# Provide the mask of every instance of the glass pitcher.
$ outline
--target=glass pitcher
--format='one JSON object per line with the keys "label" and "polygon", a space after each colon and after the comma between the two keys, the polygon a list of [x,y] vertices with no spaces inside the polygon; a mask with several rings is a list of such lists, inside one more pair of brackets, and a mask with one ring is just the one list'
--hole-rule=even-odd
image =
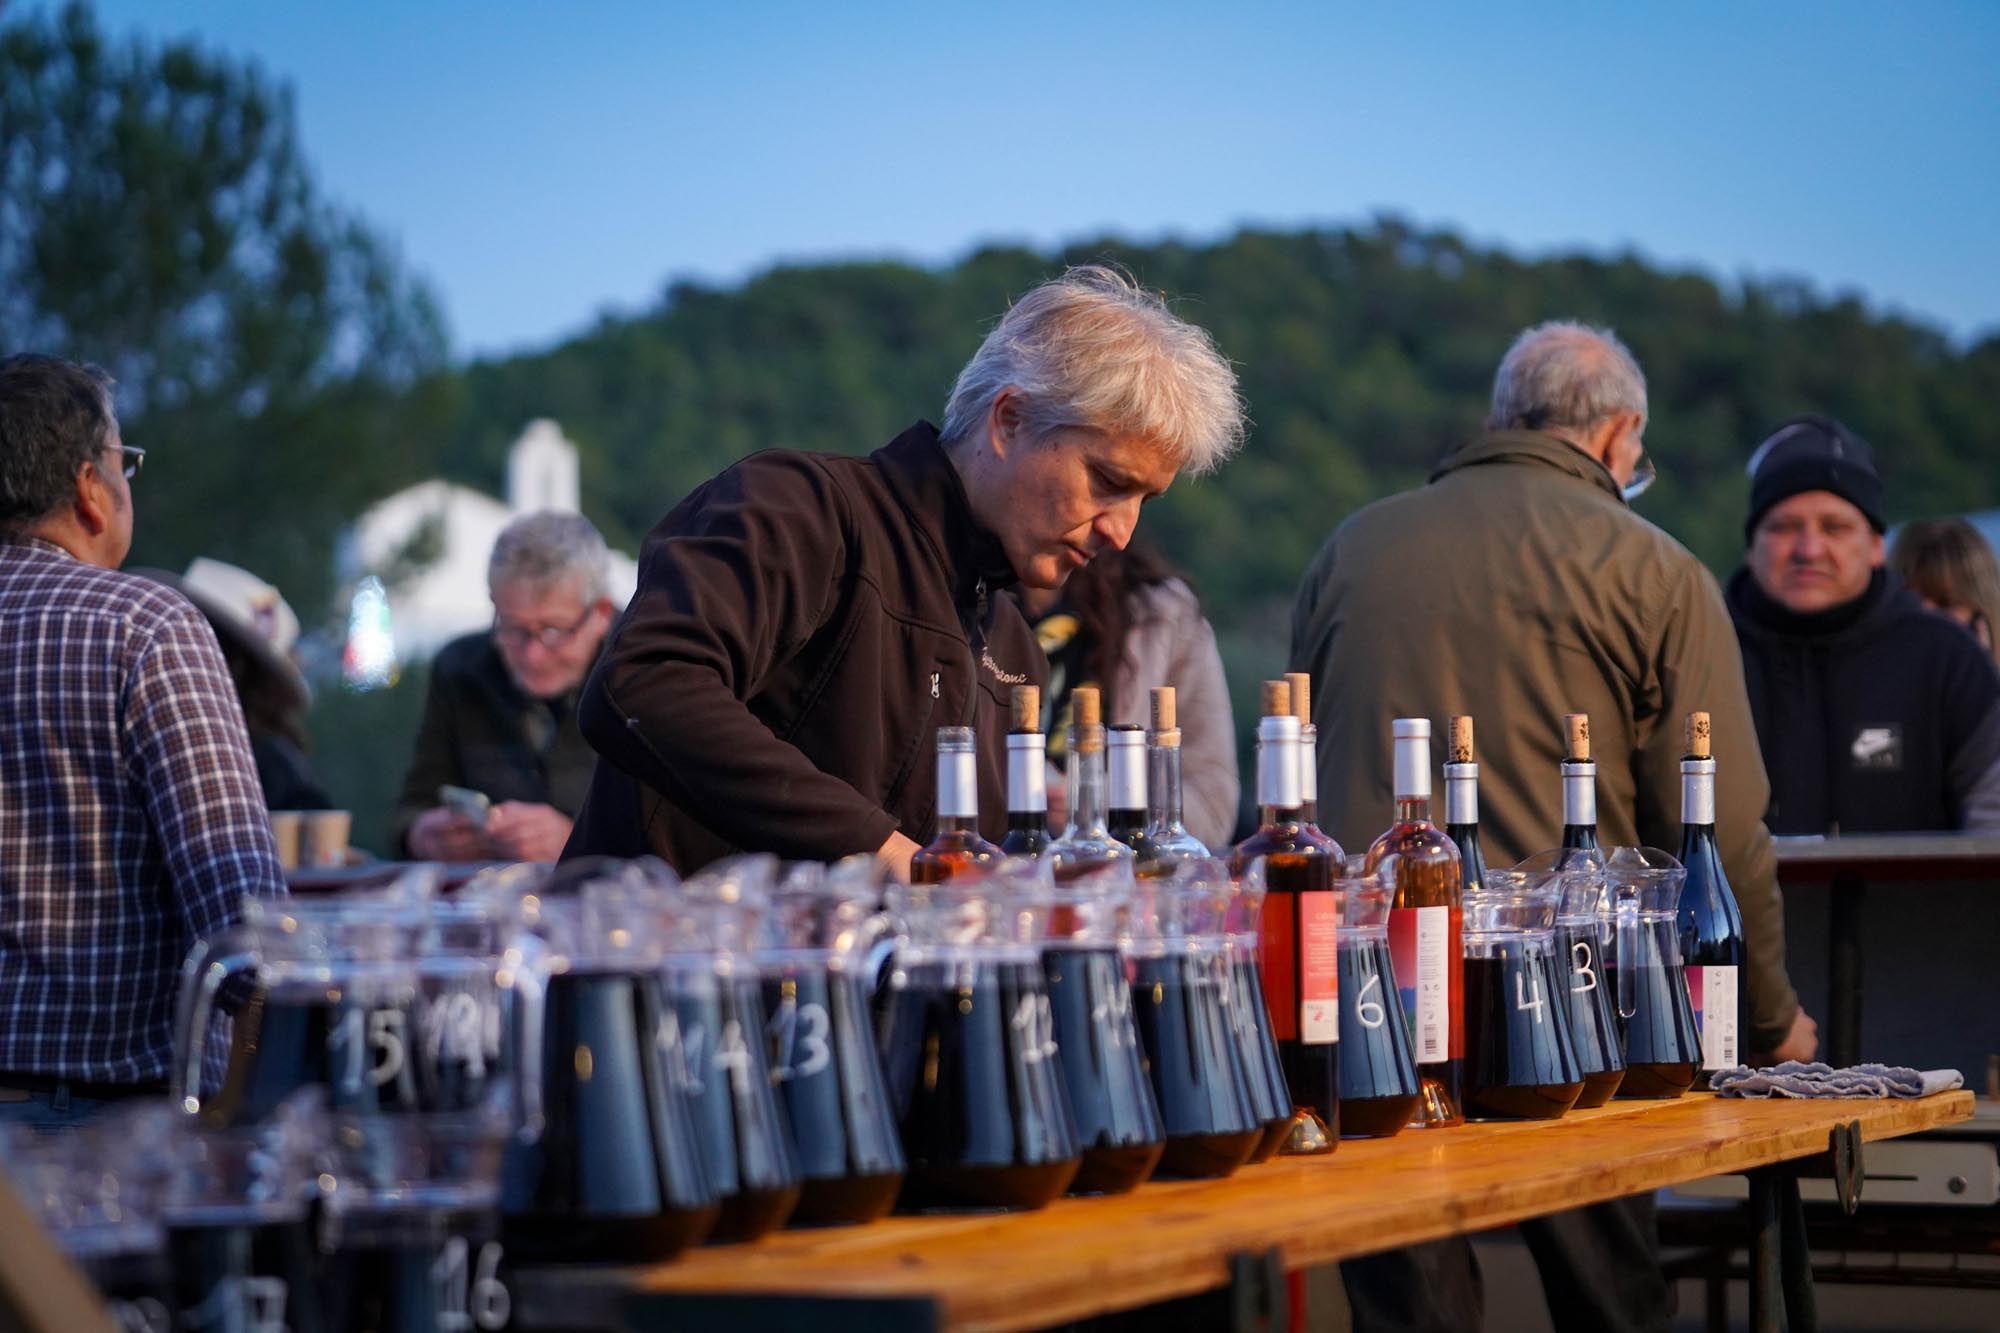
{"label": "glass pitcher", "polygon": [[1464,954],[1466,1049],[1464,1092],[1466,1115],[1478,1119],[1555,1119],[1568,1112],[1583,1088],[1583,1073],[1574,1048],[1567,1000],[1568,970],[1559,954],[1555,931],[1560,885],[1555,875],[1489,870],[1478,888],[1465,892]]}
{"label": "glass pitcher", "polygon": [[828,867],[806,862],[793,867],[773,894],[756,953],[767,1020],[766,1055],[804,1179],[791,1225],[822,1225],[867,1222],[892,1208],[903,1179],[904,1161],[872,1032],[870,998],[875,982],[871,953],[888,928],[888,917],[875,911],[881,876],[875,857],[862,854]]}
{"label": "glass pitcher", "polygon": [[884,895],[898,931],[877,1034],[890,1098],[908,1167],[898,1206],[906,1210],[1040,1208],[1064,1192],[1077,1174],[1081,1153],[1053,1032],[1052,1007],[1040,959],[1050,907],[1048,879],[1035,862],[1014,857],[940,885],[888,886]]}
{"label": "glass pitcher", "polygon": [[1053,1031],[1083,1155],[1071,1192],[1079,1194],[1116,1194],[1131,1190],[1153,1173],[1165,1148],[1165,1132],[1134,1024],[1132,994],[1120,941],[1130,935],[1135,894],[1149,895],[1153,886],[1135,884],[1132,861],[1103,862],[1052,887],[1054,907],[1041,960],[1050,998]]}
{"label": "glass pitcher", "polygon": [[727,858],[691,878],[673,895],[665,979],[711,1182],[721,1200],[721,1212],[708,1238],[710,1243],[749,1241],[783,1225],[796,1205],[802,1182],[790,1131],[774,1092],[764,1039],[766,1023],[761,983],[754,952],[778,864],[775,856],[757,855]]}
{"label": "glass pitcher", "polygon": [[[1396,891],[1394,881],[1380,874],[1350,873],[1335,882],[1340,914],[1337,943],[1340,1038],[1337,1132],[1346,1137],[1392,1137],[1410,1122],[1422,1092],[1388,938],[1388,922]],[[1361,869],[1358,857],[1348,865],[1351,872]]]}
{"label": "glass pitcher", "polygon": [[1282,1148],[1293,1121],[1293,1102],[1270,1021],[1263,988],[1260,941],[1266,887],[1263,858],[1257,858],[1234,879],[1225,919],[1226,952],[1230,989],[1230,1015],[1245,1057],[1253,1115],[1262,1127],[1260,1138],[1249,1159],[1253,1164],[1267,1160]]}
{"label": "glass pitcher", "polygon": [[1701,1049],[1678,943],[1678,895],[1686,874],[1676,857],[1658,848],[1618,848],[1606,857],[1607,895],[1614,921],[1613,958],[1627,1069],[1617,1095],[1628,1098],[1663,1099],[1679,1097],[1691,1086],[1700,1067]]}
{"label": "glass pitcher", "polygon": [[1616,1093],[1625,1076],[1624,1039],[1619,1025],[1615,979],[1610,970],[1610,937],[1615,925],[1605,889],[1603,852],[1596,848],[1574,848],[1540,852],[1512,868],[1531,876],[1555,876],[1559,900],[1556,929],[1557,954],[1564,968],[1572,1039],[1584,1077],[1584,1087],[1574,1105],[1576,1109],[1604,1106]]}
{"label": "glass pitcher", "polygon": [[[245,896],[241,923],[195,945],[184,967],[177,1010],[172,1095],[178,1106],[218,1124],[255,1124],[301,1086],[325,1085],[333,1105],[367,1110],[415,1107],[418,1094],[410,1048],[418,989],[415,962],[421,929],[423,885],[413,881],[363,895],[271,900]],[[211,1022],[224,987],[247,993],[236,1017],[224,1067],[214,1040],[219,1025]]]}
{"label": "glass pitcher", "polygon": [[1148,878],[1133,929],[1133,1008],[1167,1138],[1158,1169],[1160,1175],[1196,1178],[1228,1176],[1247,1161],[1266,1135],[1252,1095],[1254,1049],[1244,1043],[1229,963],[1228,914],[1234,891],[1226,862],[1211,857],[1179,862],[1168,875]]}
{"label": "glass pitcher", "polygon": [[670,905],[660,881],[669,871],[628,864],[555,898],[532,892],[519,900],[524,917],[547,951],[537,965],[546,976],[541,1048],[543,1132],[537,1144],[511,1144],[503,1170],[503,1231],[509,1256],[524,1262],[664,1260],[706,1237],[720,1208],[705,1165],[675,1014],[661,983]]}

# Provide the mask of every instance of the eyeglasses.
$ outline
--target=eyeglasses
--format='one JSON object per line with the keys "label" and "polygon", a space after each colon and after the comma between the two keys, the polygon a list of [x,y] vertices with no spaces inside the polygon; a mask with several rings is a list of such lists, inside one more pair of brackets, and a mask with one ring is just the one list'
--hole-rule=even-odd
{"label": "eyeglasses", "polygon": [[491,632],[494,642],[503,647],[520,648],[532,641],[547,649],[559,648],[582,629],[597,608],[594,604],[585,609],[575,622],[567,626],[553,626],[529,627],[505,624],[496,617]]}
{"label": "eyeglasses", "polygon": [[117,448],[122,457],[122,473],[128,479],[134,478],[141,472],[146,454],[145,448],[120,443]]}
{"label": "eyeglasses", "polygon": [[1645,453],[1642,445],[1642,453],[1634,468],[1631,479],[1621,487],[1621,495],[1628,504],[1640,497],[1654,484],[1658,476],[1657,469],[1649,454]]}

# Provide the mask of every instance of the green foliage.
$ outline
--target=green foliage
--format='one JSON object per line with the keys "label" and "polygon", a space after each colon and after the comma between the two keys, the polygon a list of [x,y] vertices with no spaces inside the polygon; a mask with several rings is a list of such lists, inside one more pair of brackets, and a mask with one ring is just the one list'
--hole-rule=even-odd
{"label": "green foliage", "polygon": [[0,352],[38,350],[102,364],[120,380],[119,407],[127,438],[152,450],[139,501],[137,561],[178,569],[197,553],[243,562],[311,608],[331,590],[329,551],[340,528],[366,500],[422,475],[450,388],[423,384],[444,363],[445,343],[435,303],[374,234],[320,197],[302,156],[290,94],[254,68],[185,44],[112,43],[79,4],[56,14],[30,12],[0,28]]}

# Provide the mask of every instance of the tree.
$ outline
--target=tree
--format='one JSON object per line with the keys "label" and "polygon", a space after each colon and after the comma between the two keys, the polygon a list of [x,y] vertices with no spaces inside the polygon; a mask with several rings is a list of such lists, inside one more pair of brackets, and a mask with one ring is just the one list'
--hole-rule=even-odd
{"label": "tree", "polygon": [[102,364],[119,379],[119,408],[127,436],[154,449],[141,491],[136,559],[177,567],[196,553],[237,560],[277,583],[303,606],[316,609],[330,586],[333,536],[364,502],[427,470],[429,428],[451,391],[426,380],[443,366],[447,346],[435,300],[366,225],[322,199],[305,161],[289,91],[250,66],[187,44],[111,43],[80,3],[55,15],[31,13],[0,28],[0,350],[40,350]]}

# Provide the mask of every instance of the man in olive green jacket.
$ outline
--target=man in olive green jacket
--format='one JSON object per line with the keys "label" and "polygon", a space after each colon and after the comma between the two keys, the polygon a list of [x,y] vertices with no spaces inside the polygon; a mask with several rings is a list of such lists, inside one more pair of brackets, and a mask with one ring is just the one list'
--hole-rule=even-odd
{"label": "man in olive green jacket", "polygon": [[[1373,503],[1344,521],[1303,578],[1295,604],[1290,667],[1313,675],[1321,821],[1350,851],[1361,851],[1392,819],[1390,719],[1471,714],[1477,725],[1482,840],[1490,865],[1504,866],[1561,841],[1562,714],[1587,713],[1597,768],[1599,836],[1605,845],[1680,846],[1679,793],[1685,714],[1700,709],[1713,715],[1718,844],[1745,923],[1752,1050],[1810,1060],[1817,1038],[1785,974],[1782,907],[1769,835],[1761,821],[1769,789],[1749,709],[1736,637],[1715,580],[1687,549],[1629,509],[1624,494],[1643,464],[1644,378],[1627,350],[1608,332],[1555,322],[1521,334],[1498,370],[1487,432],[1445,458],[1426,486]],[[1599,1323],[1599,1311],[1577,1311],[1574,1325],[1653,1327],[1651,1318]],[[1665,1298],[1662,1285],[1606,1298],[1628,1306]]]}

